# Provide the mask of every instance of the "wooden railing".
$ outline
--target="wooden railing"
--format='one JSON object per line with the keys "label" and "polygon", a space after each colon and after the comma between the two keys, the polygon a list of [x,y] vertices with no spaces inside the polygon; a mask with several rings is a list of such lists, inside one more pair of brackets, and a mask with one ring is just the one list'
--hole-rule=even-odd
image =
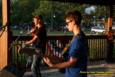
{"label": "wooden railing", "polygon": [[[88,57],[88,61],[92,61],[96,60],[96,61],[100,60],[104,60],[106,58],[107,50],[107,43],[106,36],[104,35],[89,35],[91,36],[87,36],[89,48]],[[72,36],[48,36],[47,39],[47,43],[46,50],[47,52],[51,52],[57,55],[59,54],[57,53],[60,53],[66,44],[71,40]],[[12,63],[13,63],[19,66],[20,64],[21,66],[26,64],[27,55],[25,54],[20,54],[17,52],[18,48],[18,44],[20,44],[21,46],[22,42],[23,42],[32,38],[29,36],[19,36],[21,37],[17,36],[14,36],[13,38],[13,42],[12,46],[13,45],[11,49],[12,49],[12,57],[11,55],[12,59]]]}

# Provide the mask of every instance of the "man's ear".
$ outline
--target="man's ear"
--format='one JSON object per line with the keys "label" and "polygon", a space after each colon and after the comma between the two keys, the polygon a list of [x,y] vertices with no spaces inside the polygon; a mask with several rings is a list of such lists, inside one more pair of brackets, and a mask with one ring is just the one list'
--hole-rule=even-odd
{"label": "man's ear", "polygon": [[73,19],[72,24],[76,25],[77,24],[75,20],[74,21]]}

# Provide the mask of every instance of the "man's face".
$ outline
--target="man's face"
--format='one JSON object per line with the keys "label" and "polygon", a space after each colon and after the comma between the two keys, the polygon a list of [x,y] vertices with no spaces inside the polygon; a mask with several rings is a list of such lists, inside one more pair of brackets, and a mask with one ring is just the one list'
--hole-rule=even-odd
{"label": "man's face", "polygon": [[33,18],[33,21],[36,26],[39,22],[39,20],[37,18]]}
{"label": "man's face", "polygon": [[66,26],[71,33],[73,30],[73,26],[74,24],[72,19],[66,19],[65,23],[66,21]]}

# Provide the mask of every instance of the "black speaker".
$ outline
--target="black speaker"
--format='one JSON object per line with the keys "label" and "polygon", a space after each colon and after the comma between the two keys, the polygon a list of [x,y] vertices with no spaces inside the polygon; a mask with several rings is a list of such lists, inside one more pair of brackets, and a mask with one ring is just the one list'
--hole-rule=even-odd
{"label": "black speaker", "polygon": [[2,68],[4,69],[0,71],[0,77],[23,77],[24,71],[19,69],[19,68],[13,65],[9,65],[9,66],[4,67],[6,68]]}
{"label": "black speaker", "polygon": [[1,71],[0,72],[0,77],[15,77],[17,76],[12,73],[4,69]]}

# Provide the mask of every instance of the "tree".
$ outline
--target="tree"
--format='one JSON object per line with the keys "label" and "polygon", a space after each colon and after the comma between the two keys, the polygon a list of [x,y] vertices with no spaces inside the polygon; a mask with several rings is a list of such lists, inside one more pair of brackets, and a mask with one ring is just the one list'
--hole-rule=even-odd
{"label": "tree", "polygon": [[[88,7],[92,5],[85,4],[81,4],[69,2],[64,1],[66,2],[53,1],[43,0],[16,0],[13,4],[12,2],[11,9],[11,19],[12,23],[23,23],[27,22],[27,23],[31,21],[32,20],[32,16],[38,15],[42,15],[43,17],[43,21],[44,19],[45,24],[47,24],[47,26],[51,28],[55,28],[56,29],[55,27],[61,27],[62,25],[65,26],[64,21],[64,17],[65,13],[66,13],[71,10],[78,10],[82,13],[83,17],[83,21],[84,23],[88,23],[88,24],[92,22],[92,17],[95,16],[103,16],[101,15],[106,16],[108,14],[106,10],[106,7],[104,6],[97,6],[96,12],[93,13],[93,11],[90,15],[86,14],[84,10]],[[91,17],[89,18],[86,17]]]}
{"label": "tree", "polygon": [[64,13],[68,11],[68,10],[72,10],[79,9],[80,11],[80,7],[76,7],[80,5],[76,3],[77,4],[71,3],[62,2],[54,1],[40,1],[39,6],[36,10],[35,8],[35,12],[34,10],[33,15],[37,15],[40,14],[44,16],[44,20],[48,23],[48,26],[52,27],[51,26],[55,27],[59,26],[64,25],[64,17],[62,17],[66,14]]}
{"label": "tree", "polygon": [[36,2],[40,2],[37,0],[17,0],[19,1],[12,2],[11,5],[11,11],[10,9],[11,15],[11,22],[14,23],[26,23],[31,21],[32,19],[31,20],[32,16],[32,13],[36,8],[37,7]]}

